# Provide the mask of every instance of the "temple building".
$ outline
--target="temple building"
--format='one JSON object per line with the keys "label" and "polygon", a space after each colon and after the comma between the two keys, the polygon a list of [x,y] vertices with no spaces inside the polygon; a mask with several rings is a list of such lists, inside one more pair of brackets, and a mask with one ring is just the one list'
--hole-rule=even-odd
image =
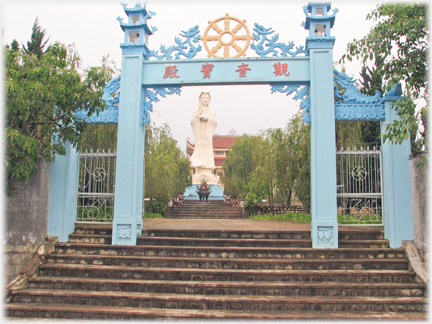
{"label": "temple building", "polygon": [[[239,136],[227,135],[213,135],[212,141],[213,145],[213,153],[215,165],[214,174],[215,175],[219,176],[219,184],[223,189],[223,186],[221,182],[222,166],[227,156],[228,151],[230,150],[232,145]],[[187,144],[186,151],[187,157],[190,158],[194,151],[195,145],[188,140],[187,139]],[[195,169],[192,171],[195,172]]]}

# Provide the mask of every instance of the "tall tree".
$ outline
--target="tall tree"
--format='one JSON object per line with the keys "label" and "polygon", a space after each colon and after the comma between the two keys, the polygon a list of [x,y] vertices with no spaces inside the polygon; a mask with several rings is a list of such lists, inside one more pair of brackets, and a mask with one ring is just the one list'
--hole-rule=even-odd
{"label": "tall tree", "polygon": [[6,67],[5,71],[6,119],[6,165],[8,173],[8,179],[14,179],[27,183],[30,178],[37,170],[37,165],[42,162],[53,161],[56,154],[64,155],[66,151],[65,143],[68,141],[75,146],[80,146],[83,132],[85,127],[85,122],[75,117],[75,111],[82,109],[89,109],[89,115],[107,108],[102,96],[106,82],[112,78],[113,70],[104,58],[100,67],[90,67],[80,74],[78,70],[81,58],[73,47],[63,45],[57,42],[49,46],[44,53],[34,53],[27,48],[28,52],[18,48],[15,41],[11,47],[5,46],[5,59]]}
{"label": "tall tree", "polygon": [[[354,39],[347,47],[347,53],[342,56],[341,61],[350,60],[354,57],[362,59],[364,65],[378,55],[384,60],[382,69],[377,70],[383,79],[384,85],[388,89],[398,82],[403,81],[405,86],[404,93],[406,98],[395,102],[393,106],[400,118],[387,126],[382,138],[393,143],[401,143],[409,138],[411,133],[414,139],[412,143],[412,153],[427,150],[427,117],[429,96],[428,89],[428,51],[429,47],[428,14],[428,8],[426,3],[390,3],[378,5],[365,19],[378,22],[363,39]],[[424,99],[427,104],[418,110],[413,100]]]}
{"label": "tall tree", "polygon": [[46,30],[42,29],[39,25],[38,17],[37,16],[32,29],[32,31],[31,40],[27,42],[27,46],[26,48],[23,44],[23,49],[26,54],[35,54],[39,59],[45,53],[45,49],[44,49],[49,39],[47,39],[44,43],[44,38],[46,34]]}
{"label": "tall tree", "polygon": [[[367,95],[373,96],[377,90],[384,96],[384,89],[382,80],[382,76],[380,75],[379,70],[383,68],[384,60],[379,54],[374,57],[374,66],[371,68],[365,64],[362,67],[360,74],[361,79],[359,80],[361,84],[360,92]],[[361,128],[362,142],[367,144],[371,144],[380,143],[381,139],[380,121],[361,121]]]}
{"label": "tall tree", "polygon": [[249,184],[253,170],[257,167],[256,163],[258,151],[258,142],[262,141],[261,137],[246,135],[241,136],[233,144],[222,167],[224,175],[223,180],[225,187],[225,192],[235,198],[245,198],[247,193],[249,192]]}
{"label": "tall tree", "polygon": [[97,149],[106,151],[110,150],[112,152],[116,151],[117,145],[117,138],[118,124],[87,124],[85,131],[83,135],[82,144],[82,150],[91,150],[96,151]]}
{"label": "tall tree", "polygon": [[177,141],[173,138],[169,125],[165,124],[160,127],[155,127],[152,125],[146,127],[145,160],[145,197],[154,200],[165,203],[167,199],[182,193],[185,191],[186,186],[190,184],[191,180],[191,169],[189,161],[177,145]]}
{"label": "tall tree", "polygon": [[295,167],[293,171],[293,176],[295,176],[294,185],[293,189],[304,206],[311,207],[311,169],[310,165],[311,157],[310,130],[310,124],[304,124],[302,120],[302,115],[300,111],[293,117],[288,126],[290,140],[295,148],[294,152],[295,156]]}
{"label": "tall tree", "polygon": [[295,148],[287,134],[283,129],[278,128],[276,129],[271,129],[267,130],[268,140],[273,150],[273,154],[271,156],[274,161],[274,173],[276,200],[282,203],[283,206],[290,205],[291,193],[293,188],[295,177],[296,177],[294,169],[295,159],[296,156],[294,152]]}

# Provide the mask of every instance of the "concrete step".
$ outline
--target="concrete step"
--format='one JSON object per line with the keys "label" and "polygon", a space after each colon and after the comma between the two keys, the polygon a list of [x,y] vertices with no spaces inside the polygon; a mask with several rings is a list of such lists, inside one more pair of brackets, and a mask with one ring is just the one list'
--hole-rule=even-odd
{"label": "concrete step", "polygon": [[112,234],[108,235],[92,234],[74,234],[74,233],[69,235],[69,242],[72,243],[81,243],[102,244],[111,244],[112,242]]}
{"label": "concrete step", "polygon": [[221,201],[186,201],[183,205],[175,207],[166,207],[164,215],[164,218],[177,218],[181,219],[185,218],[200,219],[212,218],[217,219],[240,219],[247,216],[244,212],[244,208],[238,207],[233,207],[228,204]]}
{"label": "concrete step", "polygon": [[87,224],[85,223],[76,223],[75,225],[75,229],[74,234],[88,234],[107,235],[112,235],[112,223]]}
{"label": "concrete step", "polygon": [[[181,245],[186,246],[237,246],[244,247],[248,246],[263,247],[311,247],[312,243],[310,239],[301,239],[301,234],[292,239],[261,239],[239,238],[226,239],[218,238],[201,238],[177,237],[155,237],[145,231],[142,237],[138,237],[138,245],[150,245],[177,246]],[[87,234],[69,234],[69,243],[111,244],[112,240],[112,235]],[[339,240],[339,248],[388,248],[388,240]],[[304,237],[310,237],[310,233],[304,233]],[[253,235],[236,235],[246,237]],[[255,234],[254,237],[260,237],[260,235]]]}
{"label": "concrete step", "polygon": [[[181,229],[177,230],[173,229],[155,229],[145,228],[143,231],[142,236],[160,237],[173,237],[206,238],[245,238],[268,239],[310,239],[311,235],[310,230],[272,231],[267,230],[265,231],[254,230],[256,231],[234,230],[195,230]],[[372,229],[365,229],[342,227],[339,230],[339,241],[358,240],[383,240],[383,230],[378,228]]]}
{"label": "concrete step", "polygon": [[[288,239],[293,238],[310,239],[310,231],[269,231],[231,230],[193,230],[183,229],[179,230],[167,229],[149,229],[144,227],[142,236],[154,236],[183,237],[218,238],[216,237],[227,238],[266,238],[273,239],[277,238]],[[354,240],[383,240],[384,238],[383,230],[381,227],[363,228],[341,226],[339,229],[339,241]],[[87,234],[108,235],[112,235],[112,224],[93,224],[77,223],[75,226],[75,230],[74,234]]]}
{"label": "concrete step", "polygon": [[[196,238],[174,237],[139,237],[137,245],[149,245],[172,246],[211,246],[226,247],[230,246],[245,247],[312,247],[312,240],[303,239],[305,240],[297,239],[233,239],[211,238]],[[348,240],[346,241],[339,241],[339,248],[388,248],[388,240]],[[79,241],[85,243],[84,240]]]}
{"label": "concrete step", "polygon": [[312,240],[290,239],[234,239],[212,238],[188,238],[180,237],[182,238],[172,237],[138,237],[138,245],[148,245],[171,246],[197,246],[230,247],[234,246],[239,247],[312,247]]}
{"label": "concrete step", "polygon": [[[427,318],[426,287],[409,268],[404,249],[389,249],[381,228],[339,227],[339,249],[311,249],[311,235],[304,225],[290,231],[222,230],[192,230],[180,228],[174,230],[146,229],[138,240],[141,245],[133,246],[111,245],[112,225],[77,224],[75,233],[71,235],[69,243],[57,243],[55,250],[38,269],[37,275],[29,279],[27,289],[14,291],[5,307],[8,318],[49,318],[142,320],[149,319],[298,319],[322,320],[349,319],[355,320],[382,319],[423,320]],[[217,221],[236,224],[243,221]],[[244,228],[255,228],[248,223]]]}
{"label": "concrete step", "polygon": [[46,263],[39,266],[39,276],[95,278],[120,279],[161,280],[208,281],[238,281],[251,282],[262,281],[271,282],[275,281],[294,282],[348,282],[353,283],[357,282],[372,283],[411,283],[415,282],[415,272],[408,270],[291,270],[219,269],[181,268],[149,267],[144,269],[140,266],[136,267],[132,266],[113,266],[95,265]]}
{"label": "concrete step", "polygon": [[5,304],[5,315],[13,318],[11,319],[22,318],[42,318],[46,320],[51,319],[94,320],[141,320],[150,319],[177,320],[184,319],[188,320],[193,319],[206,319],[249,320],[253,319],[258,320],[365,320],[425,320],[428,318],[426,313],[418,312],[349,312],[344,311],[340,312],[323,313],[322,311],[297,312],[291,311],[256,311],[240,312],[237,310],[193,310],[146,308],[121,307],[105,306],[81,305],[49,304],[35,303],[29,304],[15,303]]}
{"label": "concrete step", "polygon": [[212,215],[200,214],[194,214],[180,215],[176,215],[164,214],[164,218],[173,219],[242,219],[242,215],[218,215],[210,214]]}
{"label": "concrete step", "polygon": [[387,270],[408,270],[408,261],[405,259],[384,259],[380,260],[368,259],[287,259],[282,260],[274,259],[232,259],[210,258],[184,258],[162,257],[124,256],[91,255],[75,254],[51,254],[48,259],[48,263],[71,264],[108,265],[141,267],[145,268],[150,267],[182,268],[217,269],[239,269],[243,270],[247,269],[301,270],[361,270],[372,269],[376,270],[380,269]]}
{"label": "concrete step", "polygon": [[174,230],[170,229],[152,229],[148,228],[143,230],[142,237],[151,237],[196,238],[204,238],[215,239],[219,238],[226,239],[291,239],[310,240],[311,236],[310,231],[303,231],[299,230],[295,231],[256,231],[234,230],[198,230],[178,229]]}
{"label": "concrete step", "polygon": [[397,296],[409,297],[424,296],[424,285],[417,283],[394,283],[390,285],[386,283],[316,282],[241,282],[199,281],[142,280],[70,277],[50,277],[40,276],[29,279],[29,289],[52,289],[98,291],[112,291],[158,293],[217,295],[292,296]]}
{"label": "concrete step", "polygon": [[75,254],[108,255],[164,257],[207,258],[214,258],[233,259],[237,258],[258,259],[361,259],[405,259],[405,254],[404,249],[374,248],[363,248],[353,249],[349,248],[327,249],[300,248],[290,247],[283,248],[269,247],[214,247],[210,246],[206,247],[192,246],[152,246],[148,245],[126,246],[120,245],[98,244],[66,243],[57,243],[55,246],[57,254]]}
{"label": "concrete step", "polygon": [[343,296],[245,296],[210,295],[206,296],[192,294],[186,295],[180,294],[163,294],[128,292],[69,290],[26,289],[15,292],[12,297],[12,303],[35,303],[83,305],[146,308],[187,309],[227,310],[250,311],[321,311],[325,312],[344,311],[349,312],[353,311],[386,312],[425,312],[427,308],[427,299],[422,297],[368,297],[351,296],[347,298]]}
{"label": "concrete step", "polygon": [[[195,214],[211,216],[211,215],[220,216],[226,215],[227,217],[230,216],[241,215],[241,210],[234,210],[230,209],[226,211],[224,210],[210,210],[206,209],[198,210],[200,209],[194,210],[183,210],[174,208],[174,209],[170,211],[170,215],[177,215],[182,216],[195,215]],[[167,212],[164,213],[167,214]]]}

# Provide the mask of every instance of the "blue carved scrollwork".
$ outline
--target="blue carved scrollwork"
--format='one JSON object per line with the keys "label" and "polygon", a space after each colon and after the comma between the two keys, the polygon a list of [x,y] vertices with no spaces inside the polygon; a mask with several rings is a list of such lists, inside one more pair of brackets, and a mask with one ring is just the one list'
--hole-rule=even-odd
{"label": "blue carved scrollwork", "polygon": [[[359,93],[353,78],[346,75],[345,73],[334,70],[335,94],[336,99],[335,106],[335,120],[384,120],[385,118],[384,98],[382,98],[380,92],[376,91],[375,96],[371,96]],[[346,91],[341,91],[339,87],[340,87]]]}
{"label": "blue carved scrollwork", "polygon": [[200,39],[199,30],[199,26],[197,25],[191,28],[187,31],[182,31],[178,34],[186,39],[182,41],[179,37],[175,37],[176,46],[170,46],[166,49],[164,45],[161,45],[160,50],[163,53],[159,54],[157,50],[151,50],[147,58],[155,57],[159,60],[165,59],[169,60],[172,59],[172,55],[176,50],[175,59],[180,59],[180,56],[183,56],[188,59],[192,58],[202,49],[202,45],[195,46],[194,43],[196,44]]}
{"label": "blue carved scrollwork", "polygon": [[301,53],[308,55],[308,50],[301,46],[296,47],[295,51],[292,50],[294,46],[294,42],[289,42],[288,44],[277,42],[279,38],[279,34],[274,34],[270,40],[269,35],[275,32],[269,28],[268,29],[256,23],[254,25],[253,41],[259,43],[255,44],[251,44],[251,48],[261,57],[265,57],[268,53],[273,53],[273,56],[278,57],[278,49],[280,52],[280,56],[287,57],[288,55],[295,56]]}
{"label": "blue carved scrollwork", "polygon": [[158,95],[164,98],[166,97],[166,95],[174,94],[181,95],[181,86],[176,87],[158,87],[148,88],[144,89],[145,93],[145,98],[143,103],[141,119],[141,125],[145,125],[149,124],[150,120],[150,111],[153,111],[153,102],[159,102],[160,100],[158,97]]}
{"label": "blue carved scrollwork", "polygon": [[88,116],[88,110],[81,110],[76,112],[76,117],[84,120],[88,123],[117,123],[118,121],[119,102],[120,94],[120,90],[121,76],[118,76],[107,83],[102,98],[105,100],[107,107],[106,109],[98,114],[93,114],[90,116]]}
{"label": "blue carved scrollwork", "polygon": [[277,92],[286,93],[286,95],[290,95],[291,93],[295,92],[293,99],[297,100],[301,100],[300,109],[303,109],[303,122],[307,123],[311,123],[311,119],[310,108],[311,104],[310,102],[310,98],[308,94],[309,90],[309,86],[300,84],[271,84],[271,93]]}

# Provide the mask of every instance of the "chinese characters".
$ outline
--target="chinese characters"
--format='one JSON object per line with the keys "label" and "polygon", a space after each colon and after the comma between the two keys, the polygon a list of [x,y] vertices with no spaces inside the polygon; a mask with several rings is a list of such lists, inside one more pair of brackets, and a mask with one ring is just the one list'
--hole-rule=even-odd
{"label": "chinese characters", "polygon": [[214,66],[215,65],[211,64],[207,63],[208,64],[203,64],[202,67],[201,73],[202,71],[204,74],[203,78],[206,79],[204,78],[209,78],[210,80],[210,74]]}
{"label": "chinese characters", "polygon": [[[269,70],[268,67],[266,68],[268,72],[266,73],[272,73],[276,77],[286,77],[290,76],[290,72],[288,70],[288,63],[277,62],[273,64],[273,71]],[[165,79],[179,78],[181,73],[177,67],[177,65],[173,65],[171,66],[166,66],[165,71],[163,77]],[[206,63],[201,65],[202,79],[207,79],[205,78],[211,79],[211,74],[215,68],[216,70],[217,66],[215,67],[215,64]],[[237,69],[232,72],[238,72],[238,77],[243,78],[247,78],[248,74],[247,73],[248,71],[252,71],[252,67],[245,63],[241,63],[243,64],[237,65]]]}
{"label": "chinese characters", "polygon": [[281,75],[289,76],[290,74],[288,71],[288,63],[283,63],[282,65],[279,61],[277,64],[276,62],[273,66],[275,70],[273,73],[276,75],[274,76],[283,76]]}
{"label": "chinese characters", "polygon": [[243,63],[237,67],[240,69],[237,69],[234,71],[239,72],[239,77],[246,77],[246,74],[247,70],[251,70],[252,69],[248,67],[248,64]]}
{"label": "chinese characters", "polygon": [[178,70],[176,66],[176,65],[172,66],[167,66],[165,69],[165,73],[163,77],[163,78],[168,79],[166,78],[171,78],[176,77],[174,78],[179,78],[179,76],[177,74]]}

